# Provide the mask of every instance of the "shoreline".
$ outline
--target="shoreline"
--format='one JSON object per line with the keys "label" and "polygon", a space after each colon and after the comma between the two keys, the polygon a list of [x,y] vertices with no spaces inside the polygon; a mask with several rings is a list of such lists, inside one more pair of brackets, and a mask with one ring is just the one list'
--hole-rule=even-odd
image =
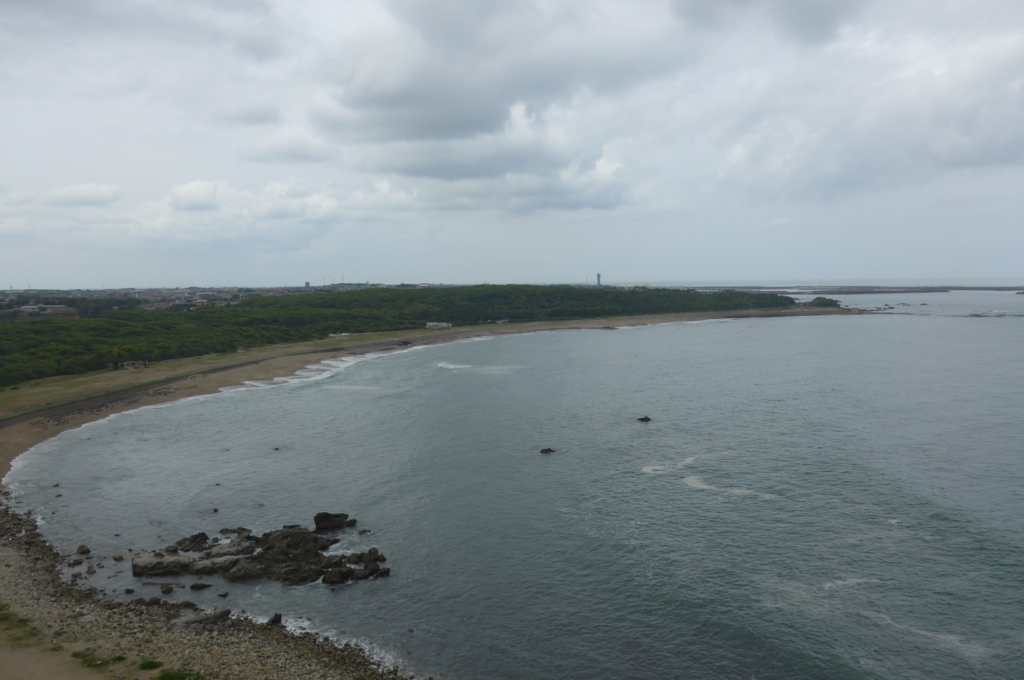
{"label": "shoreline", "polygon": [[394,680],[405,677],[399,670],[382,666],[359,647],[308,634],[294,634],[280,627],[203,612],[190,603],[123,602],[106,599],[95,589],[82,589],[64,581],[61,572],[67,559],[46,542],[30,516],[20,516],[8,507],[3,482],[17,457],[58,434],[119,413],[196,396],[215,394],[227,388],[292,376],[313,364],[328,360],[480,338],[560,330],[613,329],[621,327],[719,319],[860,314],[855,309],[799,308],[784,310],[746,310],[727,312],[706,312],[467,327],[432,333],[416,330],[362,338],[352,335],[347,346],[271,356],[238,365],[208,369],[148,387],[136,385],[56,407],[61,412],[47,415],[54,408],[42,408],[12,424],[0,427],[0,595],[0,668],[17,669],[17,675],[0,674],[0,678],[81,678],[96,677],[80,664],[92,659],[116,678],[156,678],[159,671],[140,671],[137,664],[144,659],[160,659],[172,670],[200,673],[206,678],[350,678],[362,680]]}
{"label": "shoreline", "polygon": [[[246,383],[268,381],[292,376],[310,365],[327,360],[441,344],[478,337],[497,337],[538,332],[595,329],[610,329],[619,327],[723,319],[765,318],[848,315],[865,313],[858,310],[798,307],[784,310],[743,310],[724,312],[692,312],[673,314],[599,318],[579,320],[465,327],[430,333],[420,330],[374,334],[362,342],[360,336],[348,336],[346,345],[328,350],[316,348],[303,352],[273,355],[236,365],[219,366],[159,381],[159,385],[134,384],[97,396],[90,395],[56,406],[41,404],[34,409],[10,414],[0,420],[0,489],[15,459],[35,446],[65,431],[118,413],[195,396],[214,394],[231,387],[244,387]],[[47,412],[55,409],[61,412],[55,415]],[[288,349],[290,345],[279,345],[279,349]],[[334,345],[342,339],[332,338]]]}

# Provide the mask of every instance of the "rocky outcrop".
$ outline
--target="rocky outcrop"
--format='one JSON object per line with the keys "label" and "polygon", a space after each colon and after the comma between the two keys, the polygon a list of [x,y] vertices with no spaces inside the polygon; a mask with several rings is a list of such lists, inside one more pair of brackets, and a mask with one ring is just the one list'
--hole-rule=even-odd
{"label": "rocky outcrop", "polygon": [[651,418],[647,416],[644,416],[637,419],[640,422],[651,422]]}
{"label": "rocky outcrop", "polygon": [[200,552],[209,549],[209,536],[204,532],[200,532],[187,538],[183,538],[175,543],[179,551],[188,552]]}
{"label": "rocky outcrop", "polygon": [[[324,551],[338,543],[340,539],[325,537],[322,532],[354,526],[356,521],[345,514],[319,513],[314,518],[316,532],[296,524],[255,537],[248,529],[227,530],[237,535],[228,543],[219,543],[220,538],[212,540],[203,532],[181,540],[161,552],[140,553],[132,559],[133,576],[171,576],[183,574],[203,575],[222,574],[227,581],[269,579],[292,585],[308,584],[319,580],[329,584],[340,584],[346,581],[390,576],[390,569],[379,566],[387,559],[376,547],[362,553],[325,555]],[[200,556],[194,557],[182,553],[202,551]]]}
{"label": "rocky outcrop", "polygon": [[348,515],[343,513],[335,514],[324,512],[319,512],[314,517],[314,523],[317,531],[326,531],[340,529],[355,526],[357,522],[355,519],[349,519]]}
{"label": "rocky outcrop", "polygon": [[195,558],[180,554],[171,554],[160,552],[151,552],[136,554],[132,560],[132,570],[133,576],[174,576],[187,573],[194,562]]}

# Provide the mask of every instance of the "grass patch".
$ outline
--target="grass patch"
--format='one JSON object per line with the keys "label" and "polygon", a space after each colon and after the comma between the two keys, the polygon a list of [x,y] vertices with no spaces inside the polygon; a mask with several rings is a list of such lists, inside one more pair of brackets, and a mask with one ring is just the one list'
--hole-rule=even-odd
{"label": "grass patch", "polygon": [[166,671],[157,676],[156,680],[203,680],[202,675],[186,672],[182,672]]}
{"label": "grass patch", "polygon": [[157,669],[163,666],[163,662],[152,660],[146,660],[139,664],[139,668],[142,670],[148,670]]}

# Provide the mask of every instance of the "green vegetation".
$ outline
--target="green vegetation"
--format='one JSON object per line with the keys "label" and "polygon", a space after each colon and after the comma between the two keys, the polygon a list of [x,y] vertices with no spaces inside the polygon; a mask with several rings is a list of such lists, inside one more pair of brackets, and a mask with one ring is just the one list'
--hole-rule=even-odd
{"label": "green vegetation", "polygon": [[130,306],[125,300],[106,300],[95,318],[41,320],[33,323],[0,323],[0,387],[46,377],[102,370],[123,361],[154,361],[228,352],[275,343],[323,339],[330,333],[386,331],[423,328],[426,321],[444,321],[460,327],[495,320],[522,322],[670,313],[789,308],[795,303],[787,296],[730,291],[703,293],[694,290],[585,288],[565,286],[521,286],[517,285],[418,289],[373,289],[341,293],[252,298],[231,306],[175,310],[113,309]]}
{"label": "green vegetation", "polygon": [[165,671],[160,674],[155,680],[203,680],[202,675],[185,672],[181,672]]}
{"label": "green vegetation", "polygon": [[152,660],[145,660],[139,664],[139,668],[143,670],[148,670],[160,668],[164,665],[163,662],[156,661]]}
{"label": "green vegetation", "polygon": [[839,301],[829,298],[818,296],[809,302],[807,306],[839,308],[841,306]]}

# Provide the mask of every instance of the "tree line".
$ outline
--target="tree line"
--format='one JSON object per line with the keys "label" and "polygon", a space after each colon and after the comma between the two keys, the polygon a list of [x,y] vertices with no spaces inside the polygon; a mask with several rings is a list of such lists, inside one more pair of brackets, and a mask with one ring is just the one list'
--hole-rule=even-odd
{"label": "tree line", "polygon": [[250,298],[235,305],[198,307],[190,310],[144,310],[136,300],[103,300],[101,304],[75,304],[87,318],[42,320],[33,323],[0,323],[0,388],[39,378],[102,370],[125,360],[155,361],[235,351],[275,343],[321,339],[332,333],[354,333],[422,328],[427,321],[444,321],[460,326],[499,320],[519,322],[704,311],[722,311],[792,307],[795,300],[783,295],[729,291],[704,293],[693,290],[588,288],[565,286],[490,285],[447,288],[407,289],[371,289],[339,293]]}

